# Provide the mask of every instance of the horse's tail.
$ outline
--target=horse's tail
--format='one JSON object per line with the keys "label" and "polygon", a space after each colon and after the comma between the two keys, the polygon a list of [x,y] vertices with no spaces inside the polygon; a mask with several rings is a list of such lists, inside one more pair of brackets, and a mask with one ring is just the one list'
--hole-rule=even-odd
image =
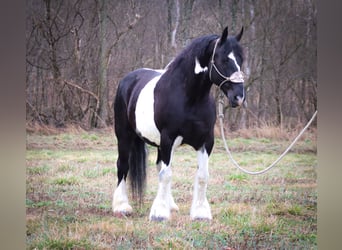
{"label": "horse's tail", "polygon": [[147,151],[146,150],[146,146],[143,140],[137,136],[136,136],[134,140],[130,149],[129,160],[129,177],[131,185],[132,195],[133,193],[133,199],[135,199],[139,198],[139,202],[141,203],[142,201],[145,187],[146,179],[146,169],[147,161],[146,163],[147,158],[146,155]]}

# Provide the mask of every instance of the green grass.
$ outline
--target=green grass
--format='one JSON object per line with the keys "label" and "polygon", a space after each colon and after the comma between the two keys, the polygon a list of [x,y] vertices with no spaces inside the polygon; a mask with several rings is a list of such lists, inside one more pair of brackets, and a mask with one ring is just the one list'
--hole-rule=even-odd
{"label": "green grass", "polygon": [[[111,209],[112,196],[116,183],[116,166],[117,152],[114,134],[109,131],[63,133],[54,135],[27,134],[26,207],[26,241],[28,249],[226,249],[317,249],[317,190],[316,179],[317,157],[315,151],[315,140],[301,139],[293,150],[273,169],[265,175],[251,176],[242,173],[233,166],[225,153],[222,142],[219,138],[215,138],[215,146],[209,162],[210,176],[207,193],[213,216],[213,221],[191,221],[189,217],[192,196],[193,182],[197,166],[197,154],[190,146],[183,146],[176,149],[173,161],[173,169],[172,192],[180,211],[172,214],[171,221],[158,223],[148,221],[148,214],[157,190],[156,149],[149,147],[147,187],[143,203],[140,205],[132,201],[134,212],[132,216],[119,218],[113,216]],[[231,138],[228,143],[235,158],[241,165],[250,170],[259,170],[274,161],[289,142],[275,138]]]}
{"label": "green grass", "polygon": [[69,177],[65,177],[57,178],[52,180],[52,184],[59,185],[75,185],[79,183],[79,182],[78,178],[77,178],[73,176]]}
{"label": "green grass", "polygon": [[235,173],[237,174],[233,174],[229,175],[228,179],[232,181],[244,182],[244,181],[248,180],[248,175],[247,175],[243,173]]}

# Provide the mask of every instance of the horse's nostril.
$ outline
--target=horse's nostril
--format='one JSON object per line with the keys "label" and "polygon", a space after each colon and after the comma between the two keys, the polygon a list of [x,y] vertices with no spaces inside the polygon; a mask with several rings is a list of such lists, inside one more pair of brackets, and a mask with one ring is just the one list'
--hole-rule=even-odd
{"label": "horse's nostril", "polygon": [[235,99],[238,105],[241,106],[242,102],[243,104],[244,98],[239,96],[235,96]]}

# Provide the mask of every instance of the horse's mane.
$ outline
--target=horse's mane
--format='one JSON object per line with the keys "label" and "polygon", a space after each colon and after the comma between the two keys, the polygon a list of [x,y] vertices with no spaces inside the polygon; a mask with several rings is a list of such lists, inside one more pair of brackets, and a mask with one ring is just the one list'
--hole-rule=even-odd
{"label": "horse's mane", "polygon": [[186,72],[190,72],[189,71],[193,72],[193,66],[195,62],[195,57],[199,58],[197,59],[208,57],[208,61],[210,56],[207,51],[210,43],[211,42],[219,37],[220,36],[214,35],[205,35],[207,36],[203,36],[196,38],[186,47],[171,61],[167,67],[167,71],[171,72],[169,73],[176,71],[174,70],[180,69]]}

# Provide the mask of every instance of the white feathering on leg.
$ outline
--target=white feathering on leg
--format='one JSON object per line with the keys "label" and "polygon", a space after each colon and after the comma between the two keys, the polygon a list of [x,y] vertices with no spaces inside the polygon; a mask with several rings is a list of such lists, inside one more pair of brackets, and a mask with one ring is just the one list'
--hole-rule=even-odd
{"label": "white feathering on leg", "polygon": [[190,215],[191,219],[204,219],[211,220],[212,218],[210,207],[206,195],[207,183],[209,178],[208,165],[208,155],[205,149],[198,150],[198,168],[195,179],[194,186],[193,200],[191,208]]}
{"label": "white feathering on leg", "polygon": [[115,214],[131,214],[132,212],[132,207],[129,205],[128,200],[126,188],[126,183],[124,179],[122,179],[122,180],[116,189],[113,195],[112,209]]}

